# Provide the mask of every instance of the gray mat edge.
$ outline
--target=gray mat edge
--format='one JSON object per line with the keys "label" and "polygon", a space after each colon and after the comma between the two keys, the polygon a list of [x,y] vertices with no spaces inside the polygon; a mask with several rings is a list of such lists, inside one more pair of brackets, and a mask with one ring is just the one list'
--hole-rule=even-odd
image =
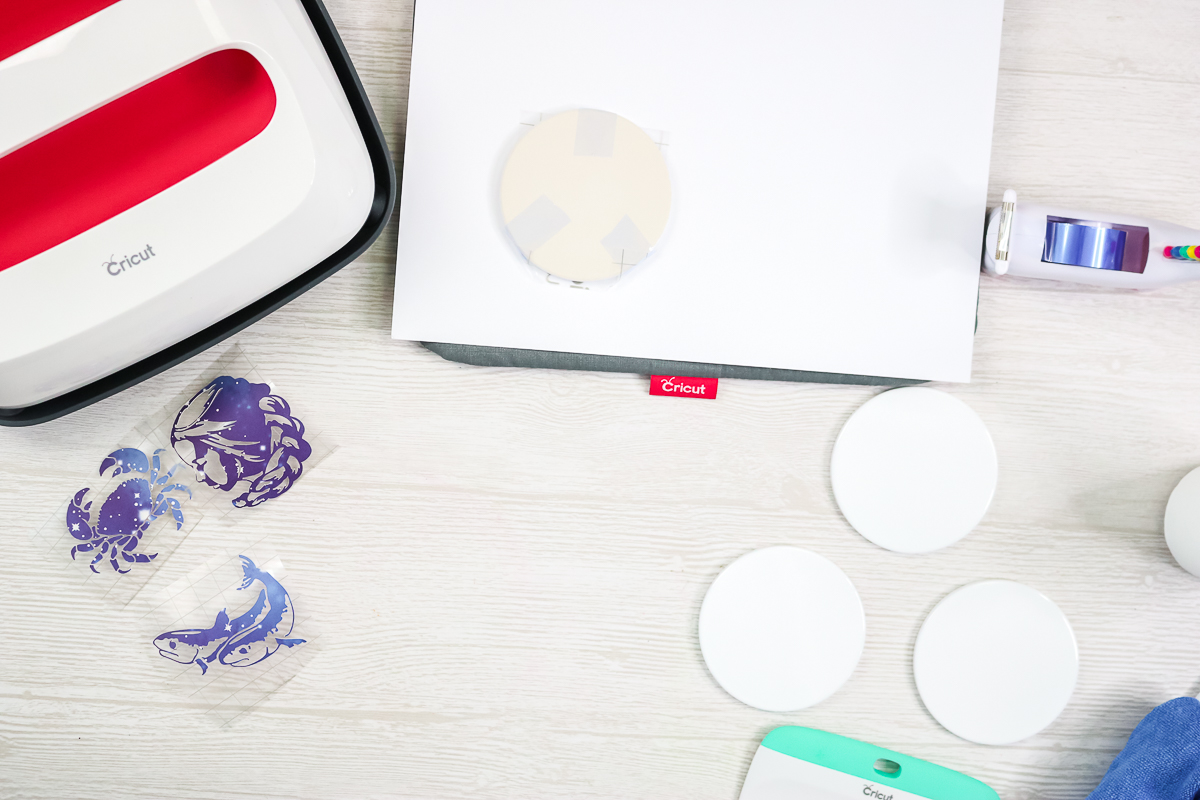
{"label": "gray mat edge", "polygon": [[448,361],[478,366],[510,367],[686,376],[691,377],[741,379],[880,386],[905,386],[921,384],[927,381],[846,374],[637,358],[432,342],[420,342],[423,346]]}

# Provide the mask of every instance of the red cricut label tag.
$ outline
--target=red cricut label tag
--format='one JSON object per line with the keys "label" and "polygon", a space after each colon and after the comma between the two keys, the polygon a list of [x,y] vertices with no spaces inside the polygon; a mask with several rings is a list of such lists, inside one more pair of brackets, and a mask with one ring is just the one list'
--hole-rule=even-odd
{"label": "red cricut label tag", "polygon": [[650,386],[650,394],[661,396],[676,396],[703,399],[715,399],[718,387],[718,379],[712,378],[694,378],[688,377],[652,375]]}

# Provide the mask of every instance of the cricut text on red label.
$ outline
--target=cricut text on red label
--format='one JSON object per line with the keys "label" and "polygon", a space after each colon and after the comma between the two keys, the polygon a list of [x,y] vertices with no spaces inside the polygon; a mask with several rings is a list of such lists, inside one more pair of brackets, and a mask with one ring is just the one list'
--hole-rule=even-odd
{"label": "cricut text on red label", "polygon": [[703,399],[715,399],[718,387],[718,378],[696,378],[688,377],[652,375],[650,386],[650,394],[661,396],[676,396]]}

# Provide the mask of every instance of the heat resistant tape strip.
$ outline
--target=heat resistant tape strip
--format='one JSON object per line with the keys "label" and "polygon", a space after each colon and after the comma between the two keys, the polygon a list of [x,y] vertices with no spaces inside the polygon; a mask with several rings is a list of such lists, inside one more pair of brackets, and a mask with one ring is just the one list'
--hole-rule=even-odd
{"label": "heat resistant tape strip", "polygon": [[1127,232],[1116,228],[1071,223],[1049,219],[1047,225],[1042,260],[1051,263],[1107,270],[1121,270],[1126,246]]}
{"label": "heat resistant tape strip", "polygon": [[610,112],[582,108],[578,113],[574,151],[574,156],[590,156],[611,158],[614,154],[614,149],[617,121],[617,115]]}
{"label": "heat resistant tape strip", "polygon": [[543,245],[570,223],[570,216],[545,195],[542,195],[524,210],[507,223],[507,229],[520,250],[528,259],[532,252]]}
{"label": "heat resistant tape strip", "polygon": [[618,223],[610,233],[602,239],[601,243],[606,249],[615,263],[621,265],[623,272],[625,265],[634,266],[647,256],[650,250],[650,244],[635,223],[626,214]]}

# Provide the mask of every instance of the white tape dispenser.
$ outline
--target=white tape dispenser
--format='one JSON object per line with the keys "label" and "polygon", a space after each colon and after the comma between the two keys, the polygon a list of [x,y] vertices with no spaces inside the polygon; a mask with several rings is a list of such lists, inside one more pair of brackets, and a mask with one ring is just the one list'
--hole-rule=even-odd
{"label": "white tape dispenser", "polygon": [[1002,204],[990,212],[985,235],[984,267],[988,273],[1057,280],[1109,287],[1147,289],[1200,279],[1200,235],[1199,231],[1164,222],[1119,214],[1104,214],[1031,204],[1018,204],[1014,190],[1006,190]]}

